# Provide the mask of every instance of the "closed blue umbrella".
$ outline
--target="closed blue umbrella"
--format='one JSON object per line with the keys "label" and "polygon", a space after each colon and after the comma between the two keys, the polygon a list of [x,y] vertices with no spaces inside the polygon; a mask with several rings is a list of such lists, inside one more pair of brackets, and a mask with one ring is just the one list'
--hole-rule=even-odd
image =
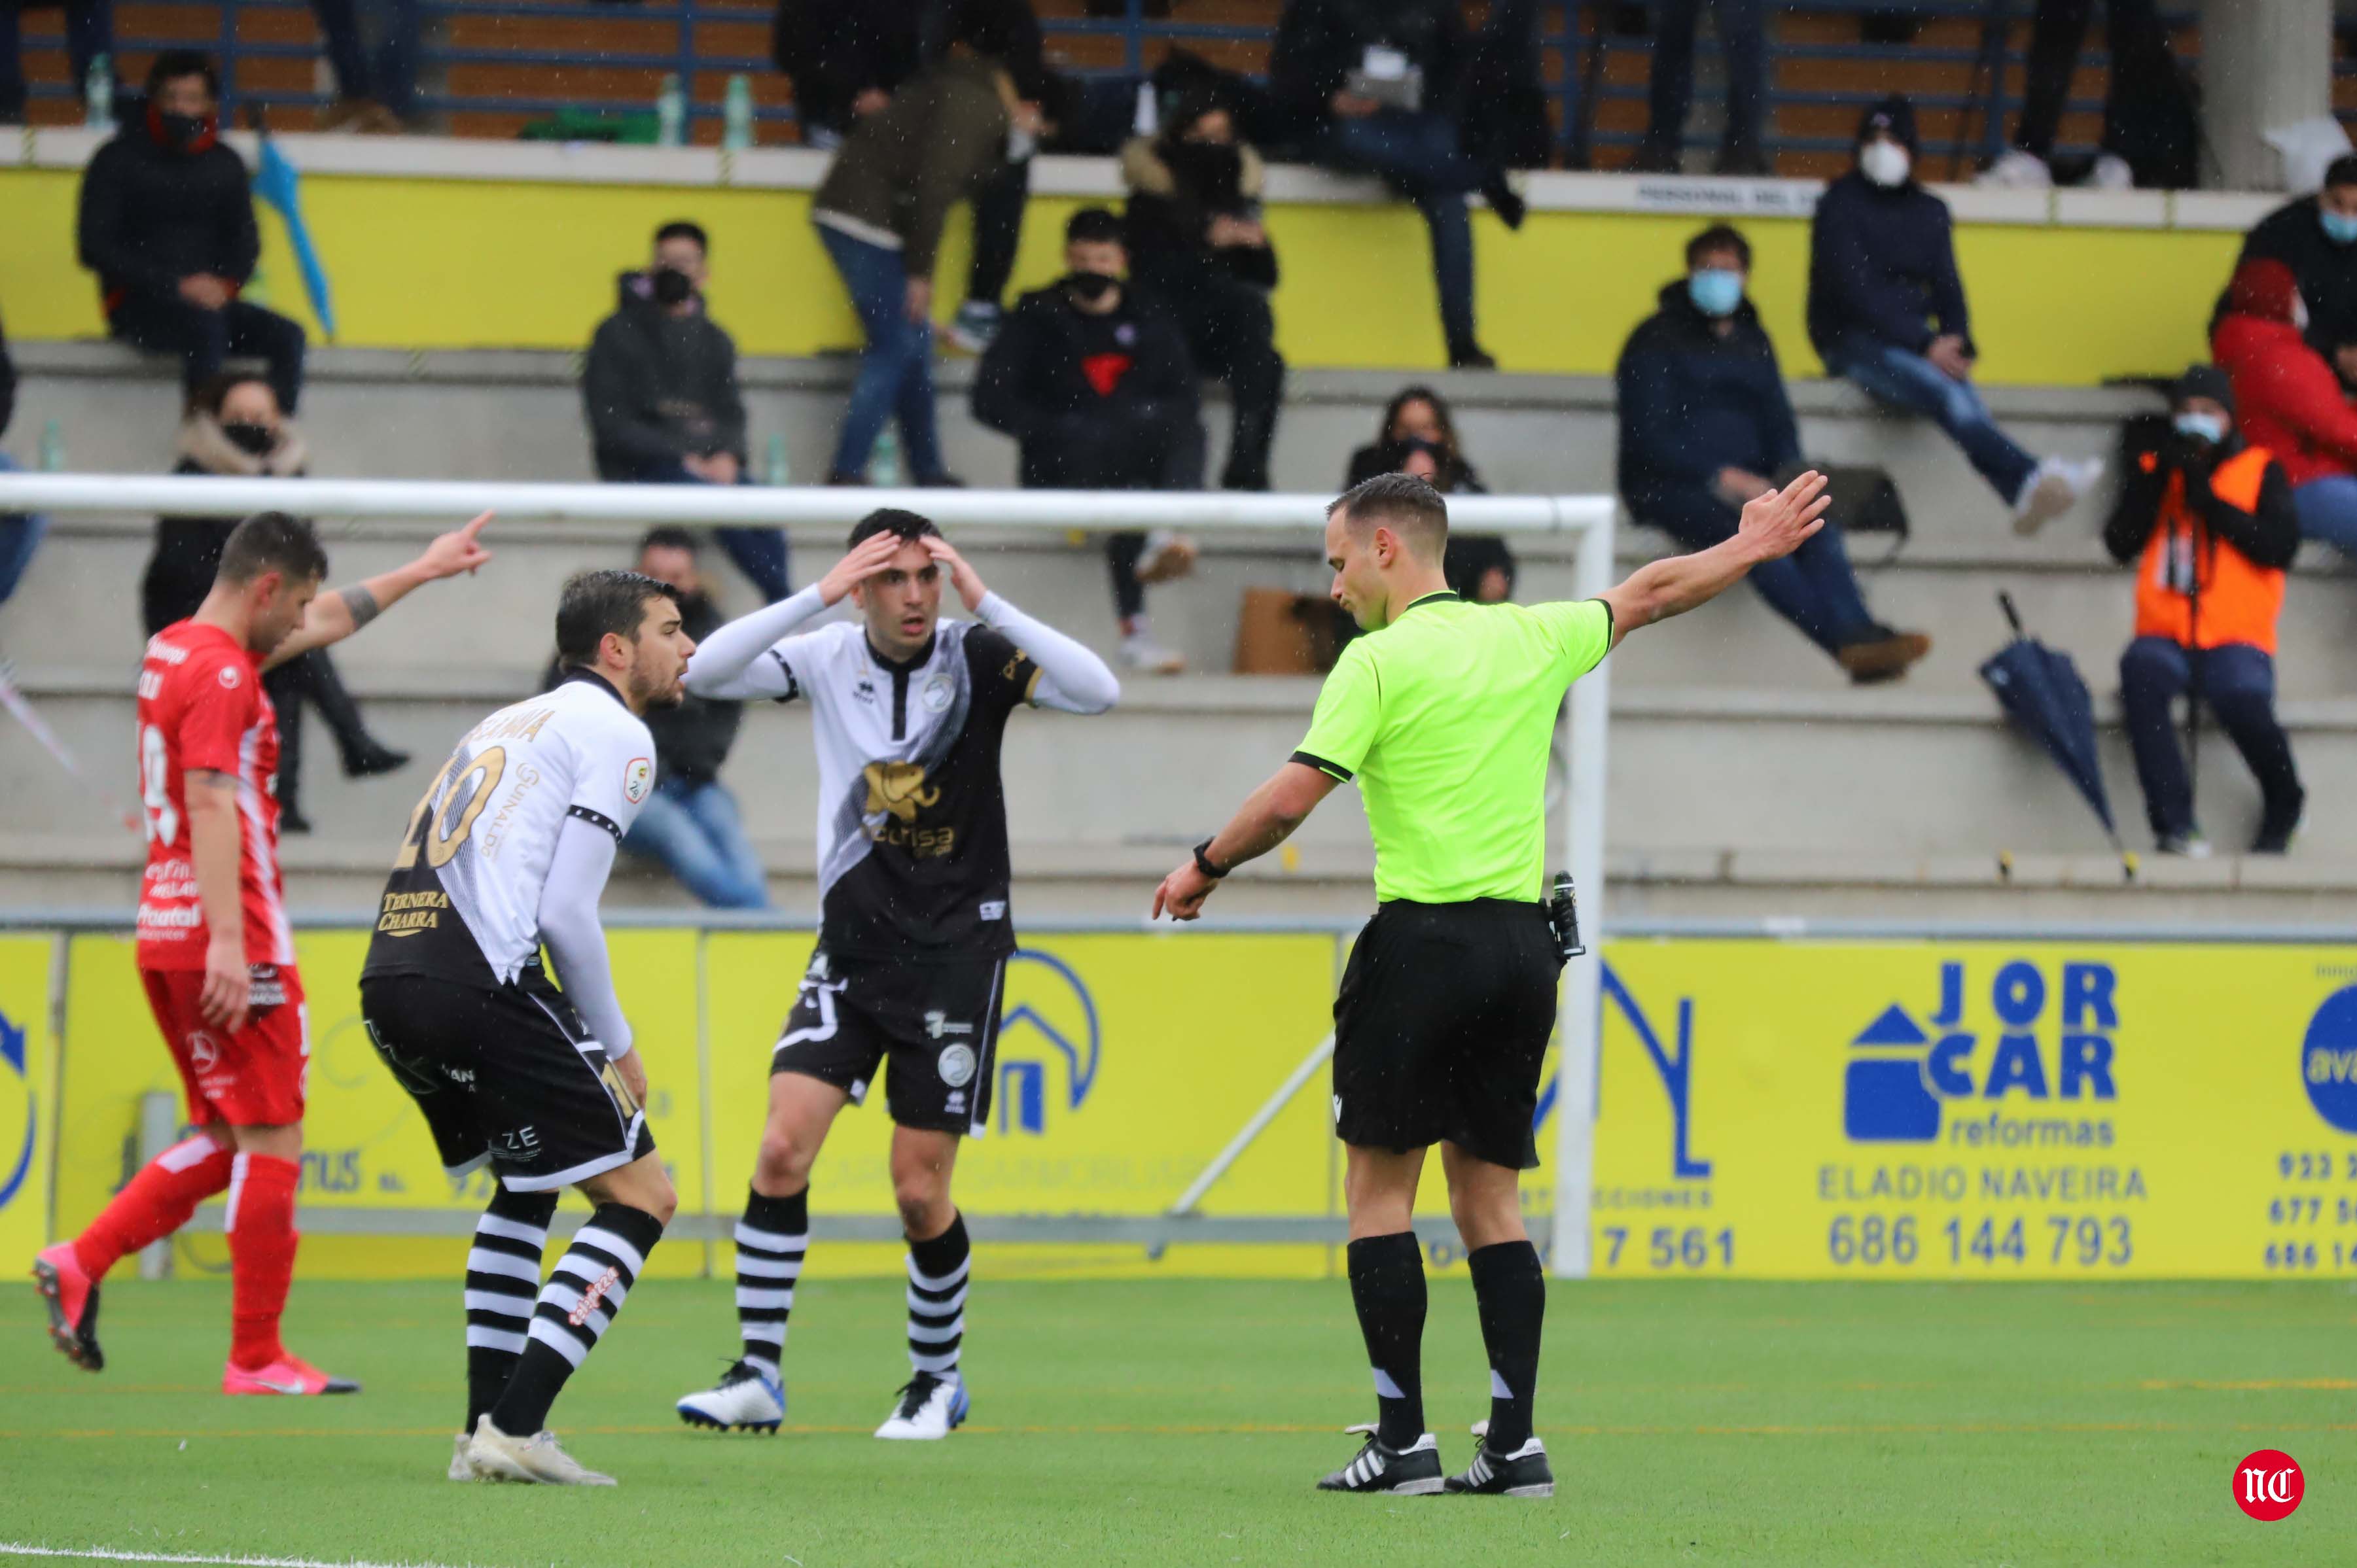
{"label": "closed blue umbrella", "polygon": [[265,129],[260,136],[260,165],[254,178],[254,192],[281,215],[300,269],[312,311],[330,341],[337,336],[329,282],[301,213],[298,170],[278,149]]}
{"label": "closed blue umbrella", "polygon": [[2014,641],[1983,663],[1979,671],[2014,721],[2043,746],[2096,813],[2115,851],[2121,847],[2104,782],[2096,746],[2093,703],[2088,689],[2071,657],[2028,636],[2008,594],[1996,596],[2014,633]]}

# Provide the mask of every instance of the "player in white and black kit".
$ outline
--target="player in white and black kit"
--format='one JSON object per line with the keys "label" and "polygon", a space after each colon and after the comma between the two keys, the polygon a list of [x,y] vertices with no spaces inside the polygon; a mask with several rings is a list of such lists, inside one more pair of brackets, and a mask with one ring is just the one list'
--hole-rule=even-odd
{"label": "player in white and black kit", "polygon": [[[597,908],[619,842],[654,787],[654,748],[642,714],[680,702],[691,641],[672,588],[634,572],[579,573],[564,586],[555,636],[565,679],[552,691],[496,712],[464,736],[405,828],[360,983],[363,1017],[378,1051],[424,1113],[446,1167],[455,1178],[490,1165],[500,1181],[468,1255],[465,1290],[469,1398],[448,1477],[611,1486],[565,1454],[544,1424],[551,1403],[619,1312],[677,1205],[644,1118],[647,1075],[615,994]],[[560,1188],[576,1186],[596,1207],[544,1287],[541,1259]],[[544,943],[562,991],[544,970]]]}
{"label": "player in white and black kit", "polygon": [[[1103,713],[1119,698],[1118,681],[1097,655],[993,595],[926,518],[882,509],[852,530],[849,552],[816,586],[713,631],[689,667],[688,690],[713,698],[800,700],[812,704],[821,779],[818,832],[822,904],[821,940],[772,1058],[768,1119],[737,1240],[741,1355],[716,1388],[680,1399],[676,1409],[691,1425],[776,1430],[785,1413],[780,1359],[794,1289],[807,1249],[809,1172],[835,1115],[881,1079],[894,1130],[890,1170],[908,1246],[909,1379],[877,1437],[941,1438],[964,1419],[970,1402],[958,1369],[970,1257],[967,1230],[949,1191],[960,1138],[986,1127],[1005,963],[1016,950],[1000,748],[1006,715],[1022,703],[1077,714]],[[939,619],[945,576],[977,621]],[[849,596],[859,617],[805,631],[802,626]]]}

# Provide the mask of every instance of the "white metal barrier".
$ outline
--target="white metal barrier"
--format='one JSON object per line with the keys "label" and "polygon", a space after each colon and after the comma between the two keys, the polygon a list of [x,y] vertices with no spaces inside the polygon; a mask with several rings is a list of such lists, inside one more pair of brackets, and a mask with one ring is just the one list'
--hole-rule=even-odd
{"label": "white metal barrier", "polygon": [[[1046,532],[1171,527],[1197,532],[1298,531],[1313,550],[1330,495],[1229,492],[1145,492],[577,484],[32,473],[0,475],[0,511],[99,512],[229,517],[273,509],[304,516],[374,521],[458,521],[489,510],[505,522],[597,521],[694,525],[847,526],[875,508],[890,506],[919,511],[942,524]],[[1562,1005],[1553,1266],[1559,1277],[1587,1275],[1600,991],[1598,959],[1593,956],[1570,965]],[[1570,777],[1563,830],[1588,931],[1604,929],[1604,816],[1609,663],[1574,684],[1569,703]],[[1595,596],[1612,585],[1615,502],[1608,496],[1465,496],[1450,499],[1451,526],[1466,532],[1577,536],[1576,579],[1580,596]],[[1329,1041],[1304,1066],[1312,1072]]]}

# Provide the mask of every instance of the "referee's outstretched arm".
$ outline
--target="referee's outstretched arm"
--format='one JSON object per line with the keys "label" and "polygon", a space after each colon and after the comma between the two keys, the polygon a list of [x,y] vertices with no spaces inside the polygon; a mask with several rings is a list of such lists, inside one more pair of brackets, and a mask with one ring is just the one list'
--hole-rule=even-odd
{"label": "referee's outstretched arm", "polygon": [[[1427,492],[1419,502],[1385,493],[1355,499],[1383,484],[1399,485],[1398,476],[1385,476],[1341,498],[1328,510],[1327,553],[1335,576],[1330,594],[1370,633],[1378,631],[1430,597],[1452,598],[1440,565],[1447,535],[1445,507]],[[1707,550],[1651,563],[1600,596],[1609,614],[1609,647],[1633,630],[1696,607],[1738,583],[1755,565],[1788,555],[1822,527],[1827,480],[1813,470],[1745,505],[1736,535]],[[1250,796],[1229,823],[1162,881],[1153,897],[1150,918],[1192,920],[1227,872],[1282,844],[1351,770],[1303,752],[1288,761]],[[1331,678],[1320,702],[1321,722],[1340,681]],[[1379,686],[1367,700],[1381,704]]]}

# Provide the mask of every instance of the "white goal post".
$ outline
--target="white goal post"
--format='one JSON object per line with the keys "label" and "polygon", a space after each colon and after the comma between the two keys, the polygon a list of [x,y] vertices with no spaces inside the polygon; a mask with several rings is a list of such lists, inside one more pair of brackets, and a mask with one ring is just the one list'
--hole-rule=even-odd
{"label": "white goal post", "polygon": [[[490,510],[505,523],[556,521],[846,527],[877,506],[907,507],[945,525],[1055,533],[1079,530],[1180,528],[1198,532],[1294,532],[1314,552],[1330,495],[1228,492],[1140,492],[490,482],[0,473],[0,514],[30,511],[231,517],[270,509],[321,519],[457,521]],[[1590,951],[1566,969],[1554,1112],[1555,1169],[1551,1267],[1559,1278],[1589,1273],[1587,1218],[1591,1206],[1605,878],[1604,830],[1609,662],[1574,684],[1568,705],[1570,757],[1563,832]],[[1467,532],[1573,536],[1577,595],[1591,597],[1612,585],[1615,504],[1609,496],[1459,496],[1449,499],[1451,526]]]}

